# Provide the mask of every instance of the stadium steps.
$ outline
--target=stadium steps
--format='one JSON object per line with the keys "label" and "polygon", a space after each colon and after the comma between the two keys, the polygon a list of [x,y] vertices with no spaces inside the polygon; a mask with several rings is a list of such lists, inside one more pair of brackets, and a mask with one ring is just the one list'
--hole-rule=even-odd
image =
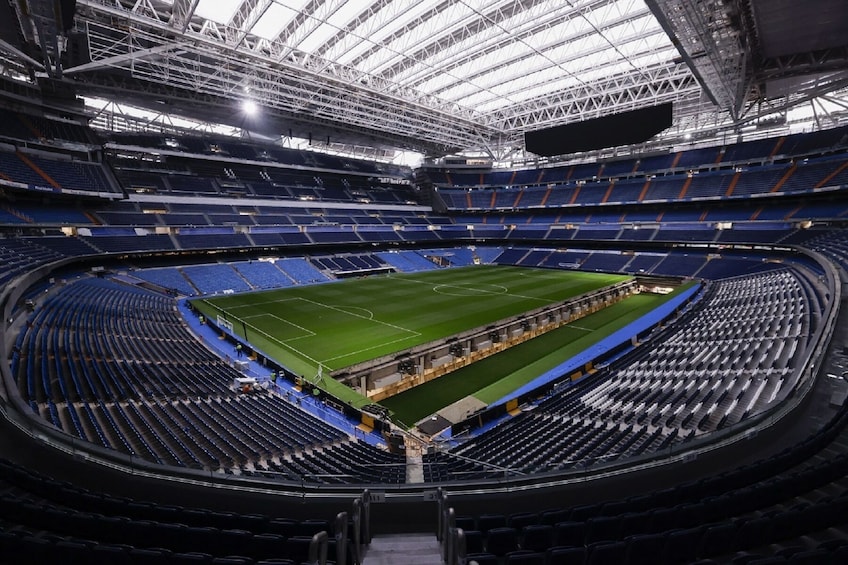
{"label": "stadium steps", "polygon": [[[198,296],[203,294],[197,287],[189,277],[184,273],[182,269],[178,268],[177,270],[181,276],[185,279],[191,288],[195,291]],[[174,241],[175,245],[178,245],[176,239],[175,235],[171,234],[170,237]],[[177,249],[181,249],[181,247],[177,247]]]}
{"label": "stadium steps", "polygon": [[[254,290],[258,287],[253,284],[237,269],[232,265],[228,265],[234,273],[248,285],[249,289]],[[250,242],[252,246],[253,244],[252,239]]]}
{"label": "stadium steps", "polygon": [[438,541],[432,533],[424,534],[404,534],[375,536],[372,540],[363,559],[364,565],[439,565],[443,563]]}
{"label": "stadium steps", "polygon": [[700,271],[704,269],[707,265],[709,261],[705,261],[691,276],[693,278],[697,278]]}
{"label": "stadium steps", "polygon": [[407,455],[406,475],[406,482],[410,484],[420,484],[424,482],[423,458],[420,453],[409,452]]}
{"label": "stadium steps", "polygon": [[[251,247],[258,247],[257,245],[251,236],[250,232],[245,232],[244,234],[248,241]],[[214,222],[210,222],[210,225],[214,225]]]}

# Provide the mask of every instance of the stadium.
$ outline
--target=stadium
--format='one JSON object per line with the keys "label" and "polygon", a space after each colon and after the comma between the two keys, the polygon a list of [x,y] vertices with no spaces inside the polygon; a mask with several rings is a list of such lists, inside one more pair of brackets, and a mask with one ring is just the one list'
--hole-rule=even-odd
{"label": "stadium", "polygon": [[0,342],[5,360],[0,365],[0,563],[545,565],[658,564],[835,564],[848,562],[848,314],[841,308],[848,271],[848,7],[835,0],[798,3],[752,0],[409,1],[393,0],[16,0],[0,5]]}

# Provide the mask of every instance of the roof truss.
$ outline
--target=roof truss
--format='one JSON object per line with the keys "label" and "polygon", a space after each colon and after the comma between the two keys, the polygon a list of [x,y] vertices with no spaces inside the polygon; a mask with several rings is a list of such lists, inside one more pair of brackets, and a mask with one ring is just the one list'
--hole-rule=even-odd
{"label": "roof truss", "polygon": [[[813,86],[819,95],[834,92],[848,59],[845,48],[769,60],[759,75],[751,76],[750,60],[728,11],[738,4],[727,0],[421,0],[414,3],[393,0],[78,0],[78,29],[87,33],[89,60],[60,69],[87,93],[122,91],[173,96],[181,100],[213,100],[220,109],[251,98],[280,123],[289,120],[344,131],[434,156],[467,149],[500,156],[522,147],[524,132],[673,101],[677,127],[709,124],[709,129],[732,129],[773,105],[763,103],[763,84],[805,73],[805,67],[831,72]],[[21,27],[34,30],[30,42],[44,30],[44,63],[0,44],[0,57],[22,60],[37,72],[56,64],[61,45],[55,29],[36,18]],[[804,92],[777,96],[784,106],[808,101],[811,91],[805,87]],[[50,0],[20,0],[26,5],[49,7]]]}

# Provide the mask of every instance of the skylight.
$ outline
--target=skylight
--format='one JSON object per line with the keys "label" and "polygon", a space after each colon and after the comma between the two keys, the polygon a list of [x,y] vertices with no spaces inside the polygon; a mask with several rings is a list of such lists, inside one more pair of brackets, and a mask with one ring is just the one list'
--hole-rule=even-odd
{"label": "skylight", "polygon": [[[378,56],[385,58],[396,56],[402,57],[411,55],[413,50],[424,40],[432,40],[439,36],[446,35],[458,27],[463,18],[471,14],[471,10],[463,4],[455,4],[445,8],[429,20],[424,21],[421,25],[412,27],[406,34],[389,44],[387,51],[378,51]],[[362,55],[373,46],[373,39],[370,35],[369,30],[376,26],[384,26],[386,30],[383,39],[388,36],[389,31],[397,31],[392,26],[380,21],[375,18],[371,18],[358,27],[353,34],[346,37],[333,48],[331,55],[344,64],[349,64]],[[418,17],[426,14],[426,10],[422,10]],[[359,68],[366,70],[370,63]]]}
{"label": "skylight", "polygon": [[294,19],[304,7],[308,4],[309,0],[287,0],[284,2],[277,0],[269,6],[266,12],[261,16],[252,29],[252,33],[260,37],[270,40],[275,39]]}
{"label": "skylight", "polygon": [[355,17],[363,10],[365,4],[355,1],[349,1],[344,3],[330,14],[307,36],[297,45],[290,45],[290,46],[309,53],[314,52],[349,23]]}
{"label": "skylight", "polygon": [[[137,78],[185,87],[215,85],[214,93],[233,99],[234,107],[244,99],[246,92],[270,112],[296,113],[305,110],[304,121],[320,118],[415,140],[410,146],[439,152],[444,147],[471,146],[493,139],[516,139],[522,130],[564,120],[562,110],[551,111],[548,105],[583,101],[589,96],[610,101],[605,111],[613,112],[654,103],[655,93],[661,90],[683,107],[701,109],[702,89],[696,80],[675,81],[687,73],[676,48],[644,0],[296,0],[147,0],[144,5],[163,12],[154,24],[173,16],[176,7],[191,10],[194,22],[183,30],[184,50],[169,52],[167,61],[146,55],[104,63],[127,67]],[[80,0],[87,6],[97,6],[101,0]],[[104,33],[100,42],[107,47],[112,37]],[[219,69],[216,62],[227,59],[227,66]],[[210,80],[190,75],[209,73]],[[194,71],[196,61],[204,62],[201,69]],[[147,13],[135,16],[142,23]],[[221,25],[241,28],[223,30]]]}
{"label": "skylight", "polygon": [[[638,72],[640,67],[674,59],[676,50],[641,0],[571,0],[541,0],[523,9],[513,9],[507,0],[468,0],[444,5],[443,0],[396,1],[371,3],[352,0],[272,0],[249,32],[270,41],[277,40],[288,48],[321,56],[328,61],[350,66],[398,85],[467,107],[491,111],[532,98],[551,88],[573,88],[589,81],[600,80],[611,73]],[[197,15],[219,22],[230,22],[243,0],[199,0]]]}
{"label": "skylight", "polygon": [[220,24],[226,24],[230,22],[241,4],[244,0],[199,0],[195,11],[195,15]]}

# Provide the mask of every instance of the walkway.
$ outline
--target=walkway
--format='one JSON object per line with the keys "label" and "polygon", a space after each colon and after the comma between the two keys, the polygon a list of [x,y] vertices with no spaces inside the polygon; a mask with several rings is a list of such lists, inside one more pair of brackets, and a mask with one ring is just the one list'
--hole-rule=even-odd
{"label": "walkway", "polygon": [[374,537],[363,559],[364,565],[441,565],[443,561],[440,552],[439,544],[434,533],[427,534],[397,534]]}

